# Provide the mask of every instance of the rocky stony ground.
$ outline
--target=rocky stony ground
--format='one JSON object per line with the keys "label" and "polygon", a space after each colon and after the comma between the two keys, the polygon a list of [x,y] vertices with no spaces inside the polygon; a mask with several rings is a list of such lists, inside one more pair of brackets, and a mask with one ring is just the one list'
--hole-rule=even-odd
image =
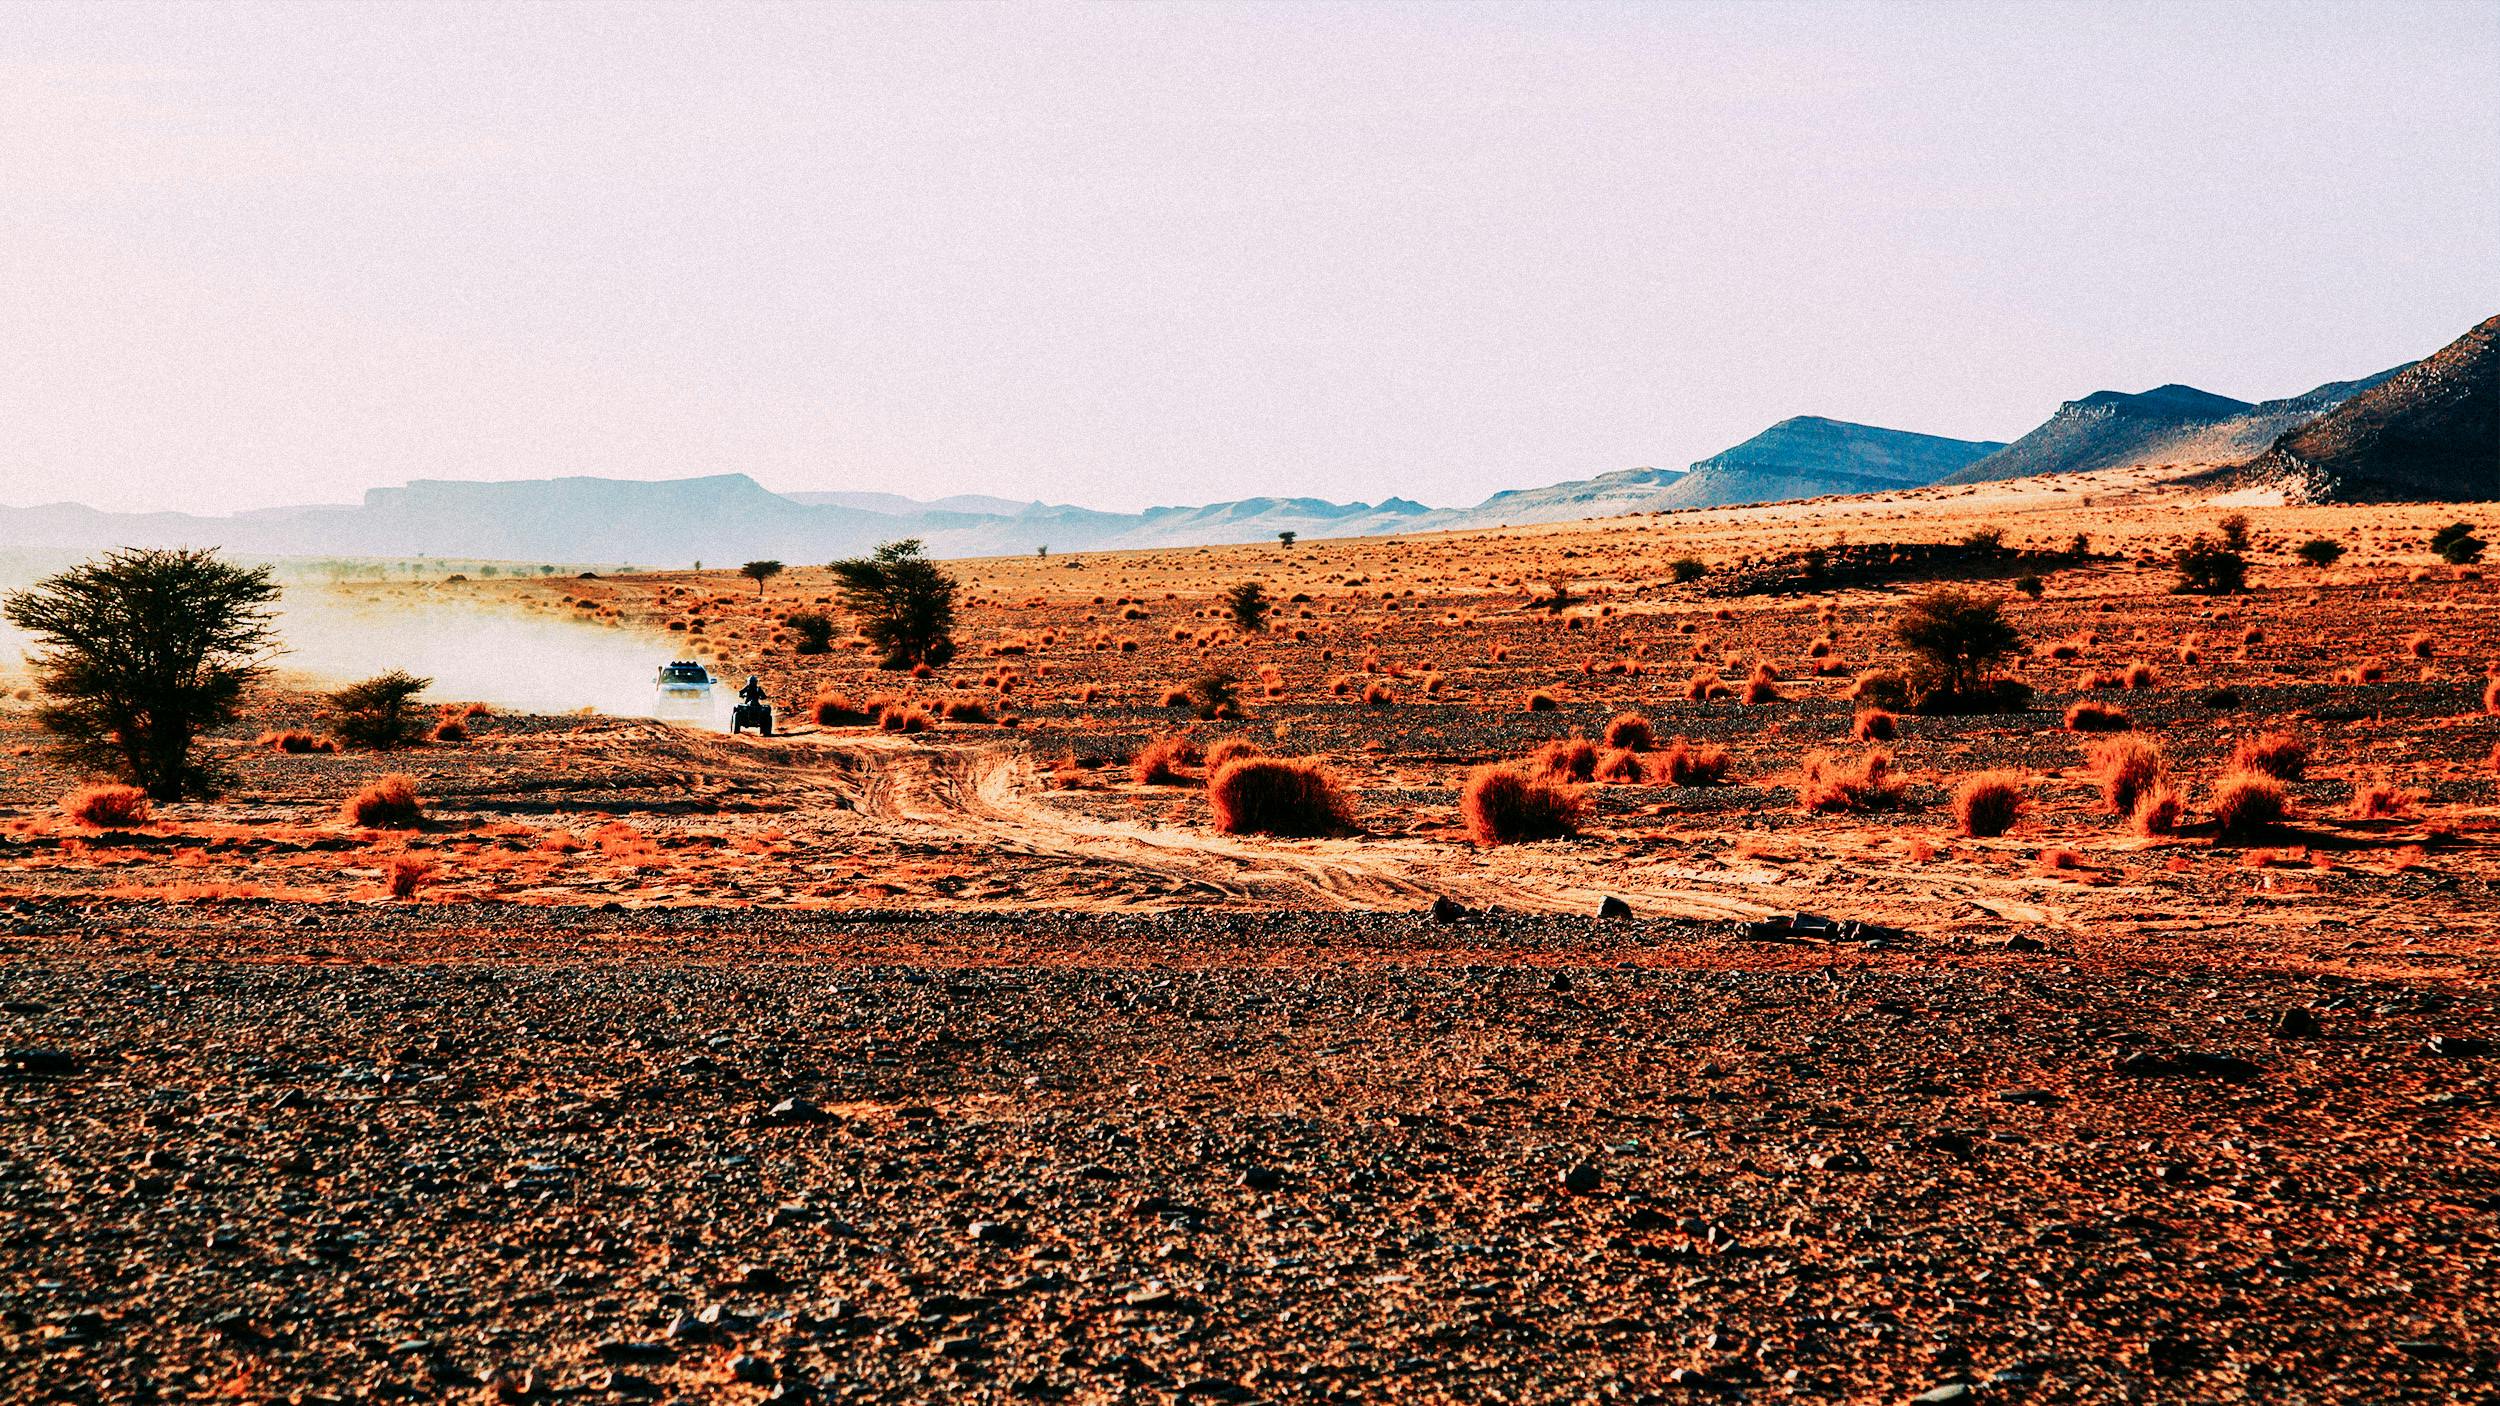
{"label": "rocky stony ground", "polygon": [[0,1383],[10,1401],[1689,1401],[2471,1401],[2500,1391],[2492,1280],[2500,1187],[2488,982],[2460,968],[2324,970],[2263,948],[1969,950],[1928,934],[1879,944],[1741,943],[1717,926],[1545,916],[1162,914],[842,915],[287,904],[141,911],[30,899],[0,914]]}

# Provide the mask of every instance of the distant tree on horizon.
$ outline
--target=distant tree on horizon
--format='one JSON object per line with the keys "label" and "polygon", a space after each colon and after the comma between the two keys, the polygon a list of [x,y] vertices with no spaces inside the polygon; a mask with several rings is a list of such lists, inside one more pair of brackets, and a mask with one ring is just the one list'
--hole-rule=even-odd
{"label": "distant tree on horizon", "polygon": [[920,539],[906,539],[881,545],[869,556],[830,563],[844,606],[857,617],[861,633],[882,652],[881,667],[892,669],[945,665],[956,653],[951,634],[958,584],[923,555]]}
{"label": "distant tree on horizon", "polygon": [[784,565],[780,561],[767,559],[746,562],[739,569],[741,574],[755,581],[758,588],[759,599],[764,596],[766,581],[784,572]]}
{"label": "distant tree on horizon", "polygon": [[1293,530],[1284,530],[1277,533],[1278,539],[1283,546],[1289,549],[1294,546],[1299,534]]}

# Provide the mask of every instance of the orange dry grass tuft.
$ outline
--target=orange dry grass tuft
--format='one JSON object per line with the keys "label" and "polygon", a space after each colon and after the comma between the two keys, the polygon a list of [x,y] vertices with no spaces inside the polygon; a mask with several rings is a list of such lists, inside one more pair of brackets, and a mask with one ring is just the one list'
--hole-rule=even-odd
{"label": "orange dry grass tuft", "polygon": [[348,824],[368,828],[414,828],[423,820],[423,806],[416,793],[414,779],[406,774],[391,773],[352,795],[343,806],[343,818]]}
{"label": "orange dry grass tuft", "polygon": [[1395,702],[1394,695],[1385,683],[1375,680],[1366,686],[1362,695],[1362,701],[1365,705],[1373,707],[1389,707]]}
{"label": "orange dry grass tuft", "polygon": [[2232,770],[2260,773],[2289,781],[2302,779],[2309,759],[2308,747],[2301,741],[2289,733],[2269,732],[2250,738],[2242,739],[2234,748],[2231,759]]}
{"label": "orange dry grass tuft", "polygon": [[1241,758],[1264,756],[1266,751],[1258,744],[1245,737],[1231,736],[1218,740],[1207,749],[1205,765],[1209,771],[1217,770],[1230,761]]}
{"label": "orange dry grass tuft", "polygon": [[1602,753],[1593,769],[1592,780],[1620,784],[1642,784],[1646,779],[1646,771],[1640,754],[1626,749],[1610,748]]}
{"label": "orange dry grass tuft", "polygon": [[2138,735],[2124,734],[2093,743],[2087,754],[2088,768],[2100,786],[2104,804],[2112,815],[2132,816],[2138,800],[2167,779],[2167,769],[2159,746]]}
{"label": "orange dry grass tuft", "polygon": [[1732,696],[1733,691],[1715,670],[1701,670],[1692,675],[1687,684],[1687,697],[1698,702]]}
{"label": "orange dry grass tuft", "polygon": [[1604,746],[1632,752],[1647,752],[1654,746],[1655,736],[1653,726],[1647,717],[1634,713],[1624,713],[1611,720],[1603,735]]}
{"label": "orange dry grass tuft", "polygon": [[433,860],[411,855],[395,855],[384,864],[383,875],[385,884],[392,898],[405,900],[413,897],[419,889],[440,875],[440,867]]}
{"label": "orange dry grass tuft", "polygon": [[61,803],[64,813],[78,823],[102,829],[128,828],[146,824],[151,814],[151,804],[147,794],[136,787],[109,783],[83,786],[63,797]]}
{"label": "orange dry grass tuft", "polygon": [[1970,837],[1993,837],[2003,835],[2016,822],[2027,805],[2026,778],[2019,772],[2000,770],[1971,774],[1959,782],[1952,796],[1953,811],[1960,834]]}
{"label": "orange dry grass tuft", "polygon": [[2130,828],[2137,834],[2148,838],[2175,833],[2184,810],[2184,800],[2178,791],[2166,781],[2158,781],[2138,797],[2128,815]]}
{"label": "orange dry grass tuft", "polygon": [[1518,766],[1494,764],[1476,767],[1465,781],[1460,800],[1460,813],[1474,841],[1484,846],[1536,839],[1566,837],[1575,834],[1586,805],[1577,789],[1548,775],[1533,774]]}
{"label": "orange dry grass tuft", "polygon": [[2086,700],[2070,705],[2064,716],[2064,725],[2069,731],[2092,733],[2118,732],[2128,730],[2132,725],[2132,718],[2125,710],[2112,705]]}
{"label": "orange dry grass tuft", "polygon": [[1671,784],[1682,787],[1699,787],[1719,784],[1726,778],[1730,763],[1725,749],[1709,744],[1696,744],[1678,736],[1661,755],[1665,775]]}
{"label": "orange dry grass tuft", "polygon": [[1525,703],[1525,710],[1532,712],[1553,711],[1559,708],[1559,701],[1550,691],[1539,689],[1528,694]]}
{"label": "orange dry grass tuft", "polygon": [[2215,783],[2208,805],[2224,837],[2243,838],[2262,834],[2291,816],[2290,793],[2279,778],[2259,772],[2233,771]]}
{"label": "orange dry grass tuft", "polygon": [[1181,784],[1187,780],[1179,768],[1197,764],[1202,756],[1198,744],[1186,735],[1175,734],[1151,742],[1136,753],[1130,763],[1131,778],[1140,785]]}
{"label": "orange dry grass tuft", "polygon": [[1891,772],[1892,760],[1889,750],[1876,746],[1853,758],[1827,751],[1811,752],[1804,760],[1798,792],[1801,805],[1807,812],[1862,812],[1900,808],[1907,802],[1906,784]]}
{"label": "orange dry grass tuft", "polygon": [[1598,760],[1598,748],[1585,738],[1575,737],[1546,743],[1530,755],[1525,764],[1528,771],[1567,781],[1585,781],[1591,779]]}
{"label": "orange dry grass tuft", "polygon": [[2356,784],[2349,812],[2352,818],[2362,820],[2390,819],[2408,817],[2414,813],[2423,799],[2422,793],[2382,782],[2366,785]]}
{"label": "orange dry grass tuft", "polygon": [[850,697],[830,690],[818,694],[813,700],[810,710],[814,722],[819,726],[825,727],[866,725],[874,720],[873,711]]}
{"label": "orange dry grass tuft", "polygon": [[1897,737],[1899,730],[1898,717],[1893,713],[1878,706],[1857,712],[1853,721],[1852,736],[1859,741],[1890,741]]}
{"label": "orange dry grass tuft", "polygon": [[1206,788],[1216,830],[1226,834],[1257,833],[1293,836],[1330,834],[1352,828],[1354,808],[1334,774],[1321,761],[1250,756],[1236,759],[1211,772]]}
{"label": "orange dry grass tuft", "polygon": [[339,750],[335,740],[319,737],[309,732],[295,729],[264,732],[256,741],[256,745],[267,747],[275,751],[289,754],[334,753]]}

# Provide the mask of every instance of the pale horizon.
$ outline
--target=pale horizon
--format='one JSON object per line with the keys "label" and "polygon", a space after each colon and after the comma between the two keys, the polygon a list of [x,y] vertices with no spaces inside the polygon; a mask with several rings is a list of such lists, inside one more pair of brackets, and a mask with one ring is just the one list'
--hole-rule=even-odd
{"label": "pale horizon", "polygon": [[0,501],[211,513],[354,500],[409,479],[668,478],[743,472],[773,490],[985,495],[1120,510],[1267,495],[1468,506],[1495,492],[1639,466],[1680,468],[1798,414],[1969,439],[2014,440],[2074,396],[2177,382],[2256,402],[2424,357],[2500,307],[2500,7],[2485,5],[1224,7],[16,6],[0,11],[0,221],[10,240]]}

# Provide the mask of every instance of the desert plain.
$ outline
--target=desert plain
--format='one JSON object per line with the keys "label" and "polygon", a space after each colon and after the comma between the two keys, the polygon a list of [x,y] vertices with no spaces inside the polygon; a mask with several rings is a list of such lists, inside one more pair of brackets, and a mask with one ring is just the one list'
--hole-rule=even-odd
{"label": "desert plain", "polygon": [[[619,716],[521,713],[444,696],[440,739],[393,751],[280,749],[324,734],[320,681],[282,676],[210,753],[231,773],[222,794],[102,828],[63,810],[85,777],[47,749],[18,676],[0,711],[0,1380],[23,1401],[2458,1401],[2500,1392],[2500,1134],[2492,1078],[2500,622],[2489,582],[2427,549],[2453,505],[2299,507],[2202,499],[2130,472],[1433,536],[960,561],[959,655],[924,678],[884,671],[852,640],[797,654],[788,616],[839,609],[827,573],[652,572],[341,586],[370,605],[558,620],[761,678],[781,712],[770,739]],[[1916,594],[1944,585],[2001,602],[2027,707],[1865,722],[1865,673],[1904,666],[1893,624]],[[1349,806],[1344,825],[1306,838],[1218,830],[1203,753],[1225,739],[1324,768]],[[1477,767],[1528,764],[1578,811],[1566,834],[1487,844],[1461,801]],[[2235,511],[2248,520],[2248,591],[2179,594],[2170,554]],[[2177,809],[2149,826],[2120,811],[2094,747],[2147,743]],[[2280,783],[2281,817],[2224,827],[2217,788],[2255,756]],[[2020,804],[2001,833],[1967,833],[1956,790],[2003,772]],[[409,777],[421,819],[369,827],[341,807],[386,776]],[[1262,631],[1238,628],[1222,597],[1252,580],[1276,603]],[[2292,550],[2321,536],[2347,549],[2322,568]]]}

